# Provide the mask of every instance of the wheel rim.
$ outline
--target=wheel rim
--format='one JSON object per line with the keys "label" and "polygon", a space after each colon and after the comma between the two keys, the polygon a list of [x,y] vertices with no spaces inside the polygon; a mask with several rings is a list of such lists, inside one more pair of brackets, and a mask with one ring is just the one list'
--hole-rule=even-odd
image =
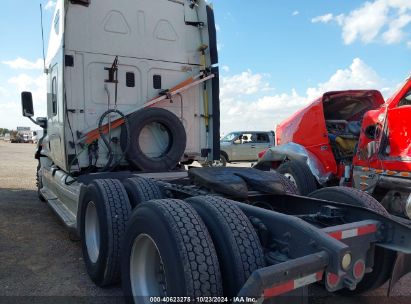
{"label": "wheel rim", "polygon": [[96,263],[98,259],[99,255],[100,243],[100,230],[99,223],[96,206],[94,202],[90,201],[88,205],[86,210],[85,221],[85,238],[87,250],[88,255],[92,263]]}
{"label": "wheel rim", "polygon": [[149,236],[145,234],[140,234],[135,240],[132,249],[130,259],[130,278],[133,296],[157,296],[161,295],[166,296],[167,292],[167,284],[165,274],[164,265],[157,246],[153,239]]}
{"label": "wheel rim", "polygon": [[211,164],[212,167],[224,167],[225,165],[224,163],[221,159],[217,161],[213,161]]}
{"label": "wheel rim", "polygon": [[297,186],[297,184],[295,178],[289,173],[284,173],[283,175],[288,179],[296,186]]}

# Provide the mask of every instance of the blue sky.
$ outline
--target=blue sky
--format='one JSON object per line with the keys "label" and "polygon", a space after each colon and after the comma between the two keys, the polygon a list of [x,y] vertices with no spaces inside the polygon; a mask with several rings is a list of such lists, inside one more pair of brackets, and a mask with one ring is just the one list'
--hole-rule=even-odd
{"label": "blue sky", "polygon": [[[387,45],[382,40],[367,44],[359,41],[346,45],[342,39],[341,28],[336,22],[325,23],[311,23],[312,18],[330,13],[334,15],[350,12],[361,6],[362,1],[337,1],[321,0],[299,1],[281,0],[271,1],[267,0],[253,1],[240,0],[232,1],[214,1],[215,10],[219,27],[219,40],[221,44],[220,59],[221,64],[229,66],[231,73],[239,73],[246,69],[250,69],[255,72],[268,73],[272,76],[270,80],[279,91],[288,91],[294,88],[301,90],[325,80],[338,69],[349,66],[353,59],[357,57],[363,60],[386,78],[395,81],[402,80],[411,69],[406,59],[411,53],[411,49],[404,43]],[[411,40],[411,35],[407,37]]]}
{"label": "blue sky", "polygon": [[[215,9],[222,76],[221,86],[222,126],[223,133],[236,129],[269,129],[313,98],[328,90],[369,88],[382,90],[387,97],[410,73],[409,57],[411,53],[411,0],[371,0],[367,1],[349,0],[340,1],[320,0],[253,0],[213,0],[213,5]],[[45,79],[41,72],[41,60],[42,55],[39,4],[49,7],[44,13],[45,19],[46,39],[52,12],[51,1],[20,0],[16,1],[4,1],[0,15],[0,36],[2,41],[0,51],[0,127],[14,128],[18,125],[31,125],[20,116],[20,90],[28,89],[34,92],[36,114],[44,116]]]}

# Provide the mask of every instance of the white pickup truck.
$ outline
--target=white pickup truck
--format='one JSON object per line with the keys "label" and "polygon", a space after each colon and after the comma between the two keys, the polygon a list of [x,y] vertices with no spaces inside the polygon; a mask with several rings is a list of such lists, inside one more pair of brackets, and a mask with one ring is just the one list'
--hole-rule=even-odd
{"label": "white pickup truck", "polygon": [[220,161],[223,166],[230,162],[250,162],[258,160],[258,153],[268,148],[275,146],[275,136],[274,131],[236,131],[228,134],[220,140]]}

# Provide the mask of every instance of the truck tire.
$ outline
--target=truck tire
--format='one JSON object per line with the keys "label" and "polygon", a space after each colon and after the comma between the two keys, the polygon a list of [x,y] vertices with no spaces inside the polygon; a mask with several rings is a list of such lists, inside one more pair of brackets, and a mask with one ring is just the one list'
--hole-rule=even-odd
{"label": "truck tire", "polygon": [[219,197],[206,196],[202,197],[194,197],[186,200],[198,213],[208,228],[217,251],[221,269],[223,281],[224,296],[231,298],[237,295],[239,291],[254,271],[265,266],[263,250],[258,237],[252,225],[244,213],[232,201]]}
{"label": "truck tire", "polygon": [[320,189],[313,192],[308,195],[309,197],[344,203],[363,207],[374,211],[381,215],[389,217],[390,215],[386,209],[375,199],[369,195],[365,192],[358,189],[347,187],[335,186],[337,187],[329,187]]}
{"label": "truck tire", "polygon": [[225,154],[221,153],[220,154],[220,162],[222,167],[226,167],[228,162],[228,158]]}
{"label": "truck tire", "polygon": [[295,183],[293,183],[290,179],[285,176],[284,175],[272,170],[270,173],[274,174],[279,178],[284,190],[287,194],[295,195],[299,195],[300,194],[298,189]]}
{"label": "truck tire", "polygon": [[122,280],[123,290],[127,301],[133,303],[133,297],[163,296],[172,297],[176,296],[183,297],[192,297],[192,300],[199,296],[222,296],[222,286],[220,268],[216,252],[207,228],[195,210],[187,202],[171,199],[153,200],[139,205],[133,212],[128,223],[122,251]]}
{"label": "truck tire", "polygon": [[[366,273],[362,281],[358,283],[357,288],[353,291],[345,289],[340,293],[347,295],[357,295],[381,287],[390,277],[392,268],[397,254],[393,251],[376,246],[375,248],[374,263],[373,271],[370,273]],[[359,206],[372,210],[384,216],[390,216],[386,209],[376,200],[365,192],[354,188],[344,187],[330,187],[326,188],[320,189],[308,195],[309,197]]]}
{"label": "truck tire", "polygon": [[41,167],[40,161],[39,160],[37,167],[36,174],[36,178],[37,194],[40,201],[45,202],[46,202],[46,200],[44,196],[42,195],[40,190],[43,188],[42,178],[40,173]]}
{"label": "truck tire", "polygon": [[[178,117],[169,111],[161,108],[148,108],[137,111],[129,117],[130,134],[130,145],[126,155],[126,159],[135,169],[150,172],[162,172],[174,169],[181,160],[186,148],[187,139],[185,129],[182,123]],[[169,139],[169,143],[160,157],[151,157],[143,152],[140,142],[140,136],[145,127],[154,123],[160,124],[167,134]],[[124,125],[123,127],[120,140],[122,149],[126,149],[128,137]]]}
{"label": "truck tire", "polygon": [[121,245],[127,222],[131,209],[127,194],[123,186],[119,180],[107,179],[96,179],[88,186],[80,206],[81,210],[80,217],[80,233],[82,244],[83,258],[85,262],[87,271],[91,279],[99,286],[105,286],[119,282],[120,277],[120,261]]}
{"label": "truck tire", "polygon": [[138,206],[138,205],[147,201],[157,199],[161,199],[166,198],[157,184],[157,183],[150,179],[139,177],[132,178],[124,179],[123,184],[127,192],[132,208],[133,209]]}
{"label": "truck tire", "polygon": [[316,178],[312,174],[310,169],[307,164],[301,161],[295,160],[290,160],[280,165],[276,171],[282,174],[295,184],[298,190],[301,195],[307,195],[312,192],[318,189]]}

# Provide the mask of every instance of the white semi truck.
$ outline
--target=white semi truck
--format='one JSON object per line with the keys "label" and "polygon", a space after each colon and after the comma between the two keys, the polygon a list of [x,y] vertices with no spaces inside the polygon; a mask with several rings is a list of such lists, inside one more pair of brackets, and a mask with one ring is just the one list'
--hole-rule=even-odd
{"label": "white semi truck", "polygon": [[[184,165],[196,161],[219,160],[219,80],[215,22],[212,8],[203,0],[58,0],[53,18],[45,71],[48,77],[47,117],[35,120],[45,131],[35,156],[38,160],[37,181],[40,199],[46,201],[67,226],[80,236],[85,264],[90,278],[99,286],[114,284],[121,279],[126,300],[130,302],[233,302],[240,301],[261,302],[280,295],[293,295],[292,303],[307,301],[307,286],[320,280],[328,291],[344,290],[348,294],[360,293],[380,286],[391,278],[391,286],[410,270],[411,230],[407,224],[390,216],[370,197],[354,189],[341,188],[340,195],[332,202],[298,196],[295,187],[280,175],[247,168],[199,168],[186,171]],[[23,115],[34,121],[33,102],[31,92],[22,92]],[[371,209],[364,208],[364,201]]]}

